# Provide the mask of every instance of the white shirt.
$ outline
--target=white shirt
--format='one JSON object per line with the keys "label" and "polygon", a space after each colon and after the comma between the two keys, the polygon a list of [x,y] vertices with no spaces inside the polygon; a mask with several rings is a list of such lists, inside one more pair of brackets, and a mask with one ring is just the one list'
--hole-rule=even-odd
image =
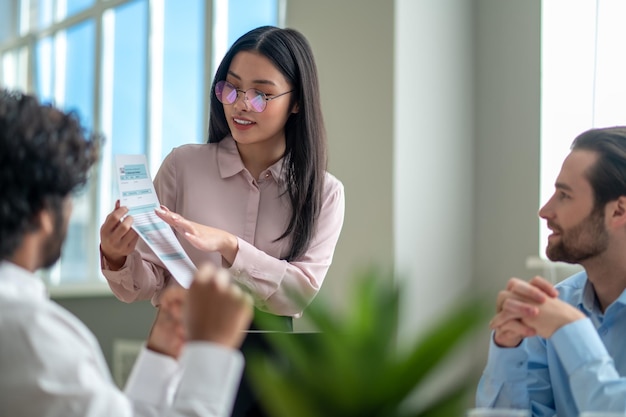
{"label": "white shirt", "polygon": [[130,376],[124,393],[117,388],[112,380],[96,338],[78,318],[50,300],[40,279],[28,271],[8,262],[0,262],[0,416],[72,417],[178,416],[226,416],[230,414],[243,369],[243,358],[240,352],[205,342],[188,343],[179,362],[172,358],[143,349]]}

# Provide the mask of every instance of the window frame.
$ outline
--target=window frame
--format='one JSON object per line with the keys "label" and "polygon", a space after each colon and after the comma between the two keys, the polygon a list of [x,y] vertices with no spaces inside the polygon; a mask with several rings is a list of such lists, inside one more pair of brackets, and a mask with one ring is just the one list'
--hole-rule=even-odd
{"label": "window frame", "polygon": [[[95,28],[93,86],[91,108],[93,131],[103,132],[103,93],[104,18],[107,12],[138,0],[95,0],[93,5],[40,29],[35,21],[37,16],[29,13],[37,10],[37,0],[9,0],[13,15],[8,19],[16,25],[13,29],[14,37],[0,41],[0,58],[19,50],[26,50],[26,74],[7,87],[20,89],[37,95],[36,64],[38,42],[89,20],[93,20]],[[90,249],[85,274],[85,280],[80,282],[64,282],[60,278],[61,262],[57,262],[51,269],[38,272],[46,284],[51,295],[56,298],[113,295],[100,269],[100,263],[97,252],[99,245],[99,229],[106,216],[110,212],[114,199],[111,193],[111,182],[113,178],[111,171],[113,157],[111,141],[108,137],[103,146],[101,160],[94,169],[90,181],[91,187],[86,188],[91,209],[88,226],[90,245],[94,245],[95,252]],[[163,74],[162,59],[163,53],[151,53],[158,47],[159,35],[153,36],[155,22],[163,24],[165,0],[147,0],[147,23],[146,27],[148,43],[146,50],[146,82],[145,97],[146,107],[144,144],[151,174],[153,178],[161,162],[161,141],[153,142],[152,132],[157,132],[159,128],[156,124],[160,107],[153,105],[153,97],[159,93],[159,76]],[[214,56],[216,34],[214,17],[216,9],[231,0],[201,0],[203,4],[202,28],[203,56],[201,75],[203,79],[201,121],[203,133],[208,131],[208,111],[210,100],[210,91],[215,65],[214,60],[222,58]],[[276,0],[276,25],[284,27],[287,0]],[[21,26],[25,23],[19,19],[25,15],[29,26],[28,32],[22,34]],[[5,78],[3,60],[0,60],[0,86]],[[15,74],[21,74],[21,70],[16,67]]]}

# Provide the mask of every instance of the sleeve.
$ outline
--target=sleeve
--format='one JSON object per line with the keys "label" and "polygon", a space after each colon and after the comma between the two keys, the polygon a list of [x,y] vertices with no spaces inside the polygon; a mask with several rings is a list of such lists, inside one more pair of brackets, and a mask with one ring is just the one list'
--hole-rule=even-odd
{"label": "sleeve", "polygon": [[492,331],[487,364],[478,385],[476,396],[476,403],[477,407],[532,409],[535,417],[545,417],[555,415],[554,404],[547,361],[545,340],[538,337],[526,338],[517,348],[501,348],[494,343]]}
{"label": "sleeve", "polygon": [[0,363],[2,371],[0,375],[0,409],[2,415],[61,417],[75,416],[92,417],[110,416],[123,417],[223,417],[230,416],[242,373],[244,361],[241,352],[208,342],[190,342],[185,348],[180,361],[143,349],[139,356],[131,373],[124,393],[113,382],[95,337],[82,323],[68,313],[47,309],[40,314],[26,314],[11,323],[7,320],[1,321],[3,337],[0,342],[0,349],[3,353]]}
{"label": "sleeve", "polygon": [[242,373],[244,360],[240,352],[207,342],[191,342],[185,347],[180,364],[170,358],[144,349],[138,357],[125,389],[126,394],[132,402],[136,415],[147,416],[190,416],[223,417],[230,416]]}
{"label": "sleeve", "polygon": [[343,185],[330,175],[330,191],[323,202],[315,234],[305,254],[297,260],[290,262],[274,258],[238,237],[239,249],[230,270],[234,280],[250,290],[255,298],[255,304],[257,308],[274,314],[298,317],[306,305],[311,302],[320,289],[327,272],[331,265],[334,252],[343,225],[345,206],[345,201]]}
{"label": "sleeve", "polygon": [[608,352],[592,323],[589,319],[579,320],[562,327],[553,334],[551,340],[560,359],[567,373],[576,404],[579,410],[590,410],[617,411],[622,413],[626,412],[626,378],[620,377]]}
{"label": "sleeve", "polygon": [[0,381],[0,407],[2,415],[25,415],[55,417],[80,416],[93,417],[106,415],[124,417],[132,416],[132,405],[113,382],[95,338],[76,318],[53,307],[39,310],[33,314],[22,310],[22,317],[12,322],[2,321],[2,340],[0,349],[2,353]]}
{"label": "sleeve", "polygon": [[[128,256],[124,265],[117,271],[112,271],[102,253],[100,251],[101,270],[115,296],[120,300],[128,303],[140,300],[151,299],[153,304],[157,305],[160,292],[164,289],[171,279],[171,274],[143,240],[139,238],[135,251]],[[173,163],[174,159],[174,150],[165,159],[161,165],[154,180],[155,190],[159,198],[160,203],[165,205],[175,211],[176,176]]]}

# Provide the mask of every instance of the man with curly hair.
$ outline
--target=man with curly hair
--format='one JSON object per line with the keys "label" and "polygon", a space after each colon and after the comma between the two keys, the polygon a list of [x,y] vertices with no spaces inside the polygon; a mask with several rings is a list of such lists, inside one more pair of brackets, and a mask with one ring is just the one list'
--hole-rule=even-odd
{"label": "man with curly hair", "polygon": [[86,133],[75,115],[38,102],[35,97],[0,89],[0,416],[86,416],[225,416],[230,414],[243,366],[243,358],[238,350],[252,315],[252,303],[250,297],[231,284],[223,272],[207,267],[201,267],[189,291],[177,288],[165,294],[145,347],[141,351],[124,392],[114,385],[95,337],[77,318],[49,299],[43,284],[35,274],[38,269],[51,267],[60,257],[72,207],[71,194],[86,183],[89,171],[98,158],[101,136]]}

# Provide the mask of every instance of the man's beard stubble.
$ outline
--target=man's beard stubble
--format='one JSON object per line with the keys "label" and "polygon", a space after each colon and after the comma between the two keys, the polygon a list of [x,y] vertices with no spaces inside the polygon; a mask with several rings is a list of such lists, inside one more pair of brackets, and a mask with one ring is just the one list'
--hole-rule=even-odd
{"label": "man's beard stubble", "polygon": [[600,209],[594,209],[592,213],[578,224],[569,230],[560,230],[561,234],[559,242],[553,245],[548,244],[546,248],[546,255],[550,260],[576,264],[580,263],[604,252],[608,246],[608,234],[605,228],[604,221],[604,211]]}

